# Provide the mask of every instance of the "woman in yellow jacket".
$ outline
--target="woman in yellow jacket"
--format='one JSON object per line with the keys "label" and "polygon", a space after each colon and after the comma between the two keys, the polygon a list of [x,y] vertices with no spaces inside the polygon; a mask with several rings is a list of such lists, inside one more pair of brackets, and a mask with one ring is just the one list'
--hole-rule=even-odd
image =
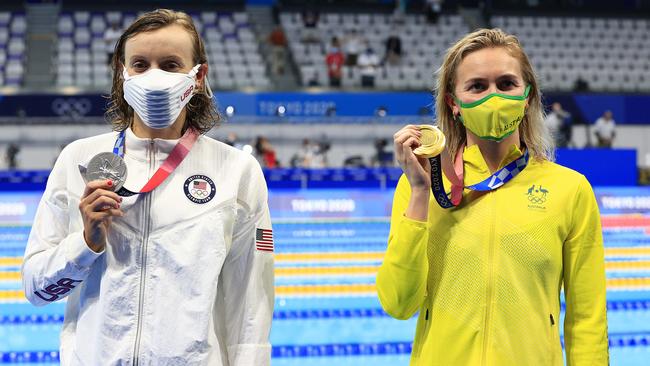
{"label": "woman in yellow jacket", "polygon": [[[377,277],[379,299],[386,312],[397,319],[407,319],[419,310],[416,334],[411,357],[411,365],[472,366],[509,366],[564,365],[559,333],[560,293],[563,285],[566,299],[564,334],[567,366],[608,365],[608,353],[604,253],[598,208],[591,186],[581,174],[553,163],[553,146],[543,123],[543,110],[538,84],[528,58],[516,37],[495,29],[483,29],[467,35],[449,49],[438,74],[436,103],[438,124],[448,142],[442,158],[456,163],[441,179],[439,163],[413,154],[420,145],[421,127],[408,125],[394,135],[395,152],[404,174],[398,184],[394,199],[388,248]],[[451,193],[437,190],[454,186]]]}

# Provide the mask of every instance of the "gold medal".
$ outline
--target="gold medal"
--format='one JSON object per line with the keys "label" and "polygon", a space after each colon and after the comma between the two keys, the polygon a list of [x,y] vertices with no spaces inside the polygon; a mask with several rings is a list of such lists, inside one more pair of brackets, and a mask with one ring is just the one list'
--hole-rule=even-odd
{"label": "gold medal", "polygon": [[429,125],[419,125],[421,134],[420,141],[420,146],[412,152],[419,157],[426,158],[434,157],[440,154],[443,150],[445,146],[445,135],[437,127]]}

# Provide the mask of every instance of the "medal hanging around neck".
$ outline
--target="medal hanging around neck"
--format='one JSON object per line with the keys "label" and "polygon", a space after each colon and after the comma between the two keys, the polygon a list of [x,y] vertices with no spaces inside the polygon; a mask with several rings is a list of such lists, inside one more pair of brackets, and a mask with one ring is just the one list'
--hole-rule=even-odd
{"label": "medal hanging around neck", "polygon": [[[476,184],[465,187],[463,181],[464,175],[462,154],[465,146],[460,146],[452,167],[445,149],[445,140],[444,135],[436,126],[420,125],[420,131],[422,135],[420,139],[421,146],[413,151],[415,155],[428,159],[431,167],[431,187],[433,195],[440,206],[446,209],[458,206],[462,198],[463,189],[467,188],[476,191],[489,191],[499,188],[526,168],[529,158],[528,150],[520,157],[494,173],[486,179]],[[442,177],[443,170],[452,184],[450,195],[446,193]],[[445,154],[445,159],[440,158]]]}
{"label": "medal hanging around neck", "polygon": [[114,190],[119,196],[128,197],[138,194],[150,192],[157,187],[177,168],[187,155],[198,138],[199,134],[196,130],[189,128],[184,134],[160,167],[149,180],[138,192],[134,192],[124,187],[127,175],[127,167],[123,158],[125,150],[125,131],[121,131],[115,143],[112,153],[108,152],[99,153],[92,158],[88,164],[87,168],[79,165],[79,169],[82,176],[86,182],[97,180],[105,180],[109,179],[113,181]]}

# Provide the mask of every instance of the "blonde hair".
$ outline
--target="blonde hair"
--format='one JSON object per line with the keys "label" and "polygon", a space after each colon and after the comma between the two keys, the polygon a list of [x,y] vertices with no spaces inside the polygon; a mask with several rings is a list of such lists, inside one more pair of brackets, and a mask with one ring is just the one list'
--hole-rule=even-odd
{"label": "blonde hair", "polygon": [[[133,121],[133,110],[124,99],[122,69],[125,62],[125,45],[128,40],[138,34],[157,30],[175,24],[182,26],[190,35],[193,43],[193,64],[207,64],[207,56],[204,44],[190,16],[183,12],[164,9],[159,9],[144,14],[139,17],[126,29],[117,42],[111,62],[113,77],[111,92],[106,118],[113,126],[113,130],[120,131],[127,129]],[[187,111],[184,130],[190,126],[201,133],[205,133],[220,122],[221,118],[212,99],[207,93],[207,74],[201,91],[194,95],[186,107]]]}
{"label": "blonde hair", "polygon": [[510,35],[497,28],[493,29],[480,29],[465,36],[447,50],[443,63],[437,72],[436,99],[436,107],[437,123],[447,139],[447,146],[450,156],[454,157],[459,149],[466,141],[466,129],[461,122],[455,121],[452,109],[446,102],[446,97],[454,95],[454,87],[456,82],[457,70],[461,62],[468,54],[482,49],[498,47],[504,48],[510,55],[518,60],[521,68],[524,83],[531,87],[528,99],[528,105],[525,116],[519,127],[521,141],[527,148],[533,159],[554,161],[554,144],[547,127],[544,123],[544,111],[541,99],[541,93],[537,79],[530,62],[519,41],[514,35]]}

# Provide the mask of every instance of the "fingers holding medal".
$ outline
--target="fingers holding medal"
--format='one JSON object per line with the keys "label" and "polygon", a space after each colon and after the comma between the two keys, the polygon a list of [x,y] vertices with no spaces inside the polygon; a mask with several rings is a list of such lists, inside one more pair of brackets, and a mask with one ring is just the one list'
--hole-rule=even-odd
{"label": "fingers holding medal", "polygon": [[445,135],[436,126],[426,125],[407,125],[396,133],[394,137],[395,146],[398,159],[403,158],[406,153],[411,151],[419,157],[426,158],[435,157],[441,153],[445,146]]}
{"label": "fingers holding medal", "polygon": [[104,249],[106,242],[107,231],[113,217],[120,217],[124,216],[124,212],[120,209],[122,198],[114,191],[119,183],[117,183],[111,179],[94,179],[94,173],[89,169],[86,178],[88,180],[82,197],[80,201],[79,208],[83,220],[84,228],[84,238],[90,249],[96,252],[100,252]]}
{"label": "fingers holding medal", "polygon": [[431,184],[429,158],[437,156],[443,151],[445,144],[445,136],[437,127],[429,125],[407,125],[398,131],[394,136],[395,155],[412,188],[429,188]]}
{"label": "fingers holding medal", "polygon": [[445,137],[441,130],[435,126],[427,125],[420,125],[419,128],[420,134],[419,143],[419,147],[412,151],[417,156],[424,158],[430,158],[439,155],[443,150],[445,146]]}

